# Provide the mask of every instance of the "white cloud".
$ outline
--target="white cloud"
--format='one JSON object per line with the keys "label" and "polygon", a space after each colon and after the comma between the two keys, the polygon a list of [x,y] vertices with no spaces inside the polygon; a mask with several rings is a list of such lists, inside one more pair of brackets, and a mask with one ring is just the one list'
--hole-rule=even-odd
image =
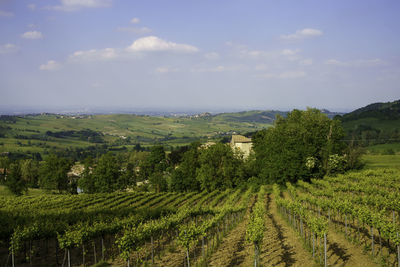
{"label": "white cloud", "polygon": [[101,50],[94,49],[82,51],[77,51],[73,53],[73,54],[69,56],[69,59],[73,61],[89,61],[106,60],[110,60],[114,59],[118,56],[117,53],[114,48],[107,48],[103,49],[99,49]]}
{"label": "white cloud", "polygon": [[277,55],[276,51],[272,51],[254,50],[249,50],[246,48],[242,48],[237,51],[237,55],[241,58],[258,59],[270,59],[276,57]]}
{"label": "white cloud", "polygon": [[304,59],[300,61],[299,60],[299,65],[305,66],[309,66],[313,64],[313,60],[309,58],[308,59]]}
{"label": "white cloud", "polygon": [[289,49],[285,49],[281,51],[281,54],[285,56],[293,56],[299,53],[300,50],[299,49],[293,50]]}
{"label": "white cloud", "polygon": [[326,61],[325,62],[326,65],[340,66],[349,67],[371,67],[375,66],[384,65],[386,64],[386,62],[382,60],[377,58],[378,59],[364,59],[349,61],[340,61],[336,59],[330,59]]}
{"label": "white cloud", "polygon": [[301,56],[299,55],[300,49],[294,49],[296,50],[289,49],[285,49],[281,51],[281,55],[285,57],[286,60],[295,61],[301,59]]}
{"label": "white cloud", "polygon": [[34,4],[28,4],[27,6],[30,10],[34,11],[36,9],[36,5]]}
{"label": "white cloud", "polygon": [[178,68],[168,67],[158,67],[157,69],[156,67],[156,72],[159,73],[166,74],[164,73],[178,72],[179,70]]}
{"label": "white cloud", "polygon": [[320,36],[324,33],[321,30],[309,28],[304,28],[306,29],[298,30],[293,34],[283,35],[279,36],[284,40],[296,40],[308,38],[313,37]]}
{"label": "white cloud", "polygon": [[140,21],[140,19],[135,17],[136,18],[132,18],[130,22],[133,24],[138,24]]}
{"label": "white cloud", "polygon": [[19,49],[18,48],[16,45],[8,43],[9,44],[0,45],[0,55],[3,54],[7,54],[15,52]]}
{"label": "white cloud", "polygon": [[287,60],[296,60],[300,59],[300,54],[299,56],[300,50],[298,49],[285,49],[280,51],[276,50],[272,51],[256,50],[249,50],[246,48],[240,48],[238,52],[239,57],[243,58],[267,60],[274,60],[272,59],[278,60],[282,58],[282,57]]}
{"label": "white cloud", "polygon": [[257,50],[252,50],[247,47],[247,46],[230,42],[228,42],[225,44],[233,49],[233,55],[238,57],[240,58],[258,60],[263,60],[267,59],[269,60],[278,58],[284,54],[292,53],[292,50],[287,49],[287,50],[280,51],[274,50],[275,51]]}
{"label": "white cloud", "polygon": [[330,65],[336,65],[338,66],[345,65],[345,63],[337,60],[335,59],[328,59],[330,60],[327,60],[326,59],[325,64]]}
{"label": "white cloud", "polygon": [[64,11],[76,11],[85,8],[95,8],[110,7],[112,4],[112,0],[61,0],[61,5],[53,6],[46,7],[46,9],[50,9]]}
{"label": "white cloud", "polygon": [[61,66],[60,64],[53,60],[50,60],[45,64],[40,65],[39,69],[45,71],[53,71],[58,70]]}
{"label": "white cloud", "polygon": [[289,72],[284,72],[279,75],[279,78],[284,79],[289,79],[305,77],[306,75],[307,74],[303,71],[287,71]]}
{"label": "white cloud", "polygon": [[0,17],[11,17],[15,15],[11,12],[0,10]]}
{"label": "white cloud", "polygon": [[286,72],[276,73],[268,73],[256,76],[258,77],[268,79],[293,79],[302,78],[308,75],[303,71],[284,71]]}
{"label": "white cloud", "polygon": [[211,53],[207,53],[203,56],[207,59],[210,60],[216,60],[220,58],[220,55],[218,53],[214,52],[209,52]]}
{"label": "white cloud", "polygon": [[195,73],[214,72],[221,72],[238,71],[242,70],[246,67],[240,65],[228,66],[219,65],[219,66],[206,67],[194,68],[190,71]]}
{"label": "white cloud", "polygon": [[28,24],[27,26],[30,28],[35,28],[38,27],[34,24]]}
{"label": "white cloud", "polygon": [[37,31],[28,31],[21,35],[22,38],[27,39],[39,39],[43,38],[43,36],[41,32]]}
{"label": "white cloud", "polygon": [[255,58],[265,57],[272,56],[272,54],[273,53],[260,50],[242,50],[241,52],[242,56],[248,57]]}
{"label": "white cloud", "polygon": [[266,64],[265,64],[259,64],[257,65],[253,68],[257,71],[264,71],[269,68],[268,67]]}
{"label": "white cloud", "polygon": [[137,52],[147,52],[162,51],[179,52],[190,53],[197,52],[198,48],[194,46],[186,44],[180,44],[172,42],[166,41],[162,39],[155,36],[150,36],[146,37],[140,38],[133,42],[132,45],[127,48],[128,51]]}
{"label": "white cloud", "polygon": [[200,68],[192,69],[192,72],[220,72],[227,71],[227,67],[221,65],[219,66],[214,67]]}
{"label": "white cloud", "polygon": [[150,28],[144,27],[119,27],[118,26],[117,31],[122,32],[129,32],[137,34],[143,34],[150,33],[152,30]]}

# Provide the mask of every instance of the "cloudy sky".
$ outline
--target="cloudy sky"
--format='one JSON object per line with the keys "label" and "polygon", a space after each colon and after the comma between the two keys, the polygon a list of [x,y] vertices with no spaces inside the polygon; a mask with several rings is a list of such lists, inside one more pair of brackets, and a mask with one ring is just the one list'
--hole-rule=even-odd
{"label": "cloudy sky", "polygon": [[63,107],[67,106],[190,109],[284,109],[314,107],[335,110],[350,110],[374,102],[392,101],[400,98],[400,1],[396,0],[278,0],[76,0],[0,0],[0,107]]}

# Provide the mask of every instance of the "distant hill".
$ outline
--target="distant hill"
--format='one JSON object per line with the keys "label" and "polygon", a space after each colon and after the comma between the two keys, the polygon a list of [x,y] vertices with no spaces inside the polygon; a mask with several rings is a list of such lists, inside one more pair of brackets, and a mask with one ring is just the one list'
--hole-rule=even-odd
{"label": "distant hill", "polygon": [[342,116],[342,121],[345,122],[354,121],[366,118],[384,120],[400,120],[400,100],[392,102],[380,103],[374,103],[358,109],[352,112],[346,114]]}
{"label": "distant hill", "polygon": [[400,142],[400,100],[384,103],[374,103],[353,111],[342,116],[337,116],[336,118],[340,119],[347,134],[347,140],[355,140],[364,145],[370,145],[390,143],[396,143]]}
{"label": "distant hill", "polygon": [[288,112],[280,111],[264,111],[257,110],[253,111],[247,111],[232,113],[222,113],[214,115],[215,119],[217,119],[232,122],[236,122],[257,123],[261,123],[272,124],[274,121],[277,115],[286,116]]}
{"label": "distant hill", "polygon": [[[265,110],[255,110],[251,111],[247,111],[232,113],[222,113],[214,115],[214,117],[223,120],[231,122],[256,123],[261,123],[272,124],[275,120],[277,115],[281,116],[286,117],[288,111]],[[322,108],[321,112],[325,114],[330,118],[332,118],[338,115],[342,115],[343,113],[332,112]]]}

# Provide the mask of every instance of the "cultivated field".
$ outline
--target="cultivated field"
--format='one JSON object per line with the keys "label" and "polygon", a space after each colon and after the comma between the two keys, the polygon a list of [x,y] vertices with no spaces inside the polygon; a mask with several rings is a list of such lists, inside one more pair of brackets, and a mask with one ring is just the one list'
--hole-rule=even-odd
{"label": "cultivated field", "polygon": [[[41,115],[14,117],[3,117],[0,121],[0,152],[40,152],[54,150],[81,148],[98,145],[106,144],[115,148],[132,147],[139,143],[145,146],[156,143],[173,146],[185,145],[195,141],[203,141],[219,139],[225,136],[229,136],[234,132],[240,133],[253,132],[271,126],[274,113],[263,119],[253,117],[253,113],[245,112],[243,113],[230,113],[213,116],[195,117],[162,117],[135,115],[90,115],[80,116],[50,115]],[[82,131],[90,130],[88,133]]]}
{"label": "cultivated field", "polygon": [[105,265],[122,266],[127,264],[134,266],[185,266],[189,263],[193,266],[253,266],[255,258],[263,266],[398,266],[399,255],[400,172],[396,170],[378,169],[355,172],[293,185],[288,183],[285,188],[263,186],[259,188],[244,188],[232,190],[194,193],[168,193],[124,192],[107,194],[79,195],[30,195],[21,197],[5,196],[0,197],[0,235],[1,239],[0,260],[3,266],[36,266],[67,266],[68,262],[73,266],[91,265],[101,262]]}

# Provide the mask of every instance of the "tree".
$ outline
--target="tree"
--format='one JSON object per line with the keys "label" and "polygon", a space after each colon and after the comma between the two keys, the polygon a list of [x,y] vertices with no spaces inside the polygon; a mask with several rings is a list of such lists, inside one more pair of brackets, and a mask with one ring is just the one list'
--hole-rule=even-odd
{"label": "tree", "polygon": [[234,154],[234,152],[228,144],[218,143],[207,148],[203,148],[200,153],[199,160],[200,166],[196,172],[196,178],[200,184],[201,189],[204,190],[211,191],[217,189],[233,188],[241,183],[243,179],[240,174],[241,174],[240,170],[242,162],[240,158]]}
{"label": "tree", "polygon": [[29,187],[38,187],[39,171],[39,162],[35,160],[29,159],[20,162],[21,173],[22,177],[26,182]]}
{"label": "tree", "polygon": [[117,160],[115,156],[110,153],[108,153],[101,156],[97,164],[93,170],[93,175],[95,192],[112,192],[116,190],[125,189],[126,185],[119,179],[122,177],[121,172],[121,164]]}
{"label": "tree", "polygon": [[295,182],[299,179],[308,179],[311,177],[321,177],[328,171],[329,157],[334,154],[343,155],[345,144],[341,140],[345,134],[339,121],[329,119],[326,115],[315,109],[308,108],[306,111],[294,110],[288,114],[286,118],[278,116],[272,128],[258,132],[253,138],[253,147],[256,157],[256,167],[260,177],[264,182],[269,183],[277,182],[282,184],[288,181]]}
{"label": "tree", "polygon": [[171,177],[171,189],[174,191],[193,191],[200,190],[200,184],[196,177],[196,172],[199,167],[200,169],[200,163],[199,159],[200,153],[200,143],[196,142],[191,144],[189,149],[184,153],[182,157],[181,162],[173,171]]}
{"label": "tree", "polygon": [[39,187],[49,190],[57,190],[60,192],[68,190],[69,184],[68,172],[71,170],[72,162],[65,158],[61,158],[54,155],[50,155],[43,163],[40,167],[39,171],[40,175],[39,180]]}
{"label": "tree", "polygon": [[8,173],[8,168],[10,164],[10,161],[8,157],[0,157],[0,169],[1,167],[2,171],[0,171],[0,182],[4,182],[6,177],[7,171]]}
{"label": "tree", "polygon": [[27,185],[26,181],[23,179],[21,169],[19,162],[15,162],[17,163],[12,163],[10,166],[9,173],[7,176],[6,185],[10,191],[14,194],[19,196],[26,192],[28,188]]}
{"label": "tree", "polygon": [[165,183],[160,179],[164,179],[163,175],[168,166],[164,149],[164,147],[160,145],[156,145],[151,148],[150,152],[144,161],[141,162],[140,169],[140,176],[141,180],[149,179],[155,188],[161,189],[160,185]]}
{"label": "tree", "polygon": [[95,189],[94,178],[92,174],[93,164],[93,158],[89,156],[83,161],[84,168],[80,178],[78,181],[78,185],[81,190],[85,193],[95,193],[96,191]]}
{"label": "tree", "polygon": [[168,160],[172,166],[176,166],[182,162],[183,158],[183,155],[191,148],[188,146],[182,146],[175,149],[172,149],[171,153],[168,154]]}
{"label": "tree", "polygon": [[167,187],[167,182],[165,178],[163,173],[159,172],[155,171],[157,172],[153,172],[149,177],[149,180],[150,184],[154,187],[154,191],[158,193],[159,192],[167,191],[168,185]]}
{"label": "tree", "polygon": [[126,163],[125,172],[124,174],[126,182],[128,186],[135,187],[137,182],[138,176],[137,170],[139,169],[142,164],[146,159],[149,153],[148,152],[138,151],[134,151],[130,153],[129,152],[128,158]]}

